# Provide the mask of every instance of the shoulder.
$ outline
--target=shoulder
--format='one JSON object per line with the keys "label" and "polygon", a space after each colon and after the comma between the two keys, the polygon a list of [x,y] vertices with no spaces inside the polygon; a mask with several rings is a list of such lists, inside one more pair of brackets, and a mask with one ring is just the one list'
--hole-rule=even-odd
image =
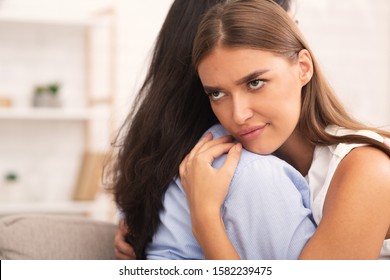
{"label": "shoulder", "polygon": [[228,199],[233,197],[240,196],[244,193],[252,199],[262,197],[262,200],[272,201],[276,197],[281,201],[288,200],[292,201],[295,198],[300,201],[299,205],[303,205],[309,208],[309,187],[304,177],[295,169],[284,161],[272,155],[261,155],[255,154],[243,149],[241,155],[240,161],[237,167],[229,189]]}
{"label": "shoulder", "polygon": [[377,258],[385,236],[389,229],[390,223],[390,161],[388,156],[378,149],[368,146],[361,146],[353,149],[341,160],[331,180],[326,196],[323,208],[323,216],[316,232],[309,245],[318,250],[312,250],[311,254],[321,252],[321,255],[315,255],[310,257],[334,258],[355,259]]}
{"label": "shoulder", "polygon": [[[295,168],[273,155],[261,155],[250,152],[244,148],[241,154],[239,163],[234,174],[231,185],[230,194],[238,188],[242,189],[245,188],[253,192],[258,192],[268,187],[274,191],[280,186],[286,193],[297,192],[307,197],[308,189],[307,183],[304,178]],[[210,128],[204,133],[211,132],[215,139],[229,134],[220,124],[216,124]],[[222,155],[214,160],[213,165],[216,169],[222,166],[226,158],[226,155]],[[287,187],[291,184],[292,188]],[[261,188],[255,187],[257,186],[261,186]]]}
{"label": "shoulder", "polygon": [[390,183],[390,159],[388,155],[376,148],[369,146],[360,146],[362,147],[357,147],[351,150],[340,163],[339,168],[340,173],[351,178],[368,179],[372,182],[376,181],[378,183],[383,181],[384,182]]}
{"label": "shoulder", "polygon": [[345,199],[353,204],[353,201],[362,205],[374,202],[379,206],[380,203],[390,205],[390,158],[383,152],[373,147],[367,146],[363,146],[352,149],[341,161],[332,179],[328,195],[327,200],[340,199]]}

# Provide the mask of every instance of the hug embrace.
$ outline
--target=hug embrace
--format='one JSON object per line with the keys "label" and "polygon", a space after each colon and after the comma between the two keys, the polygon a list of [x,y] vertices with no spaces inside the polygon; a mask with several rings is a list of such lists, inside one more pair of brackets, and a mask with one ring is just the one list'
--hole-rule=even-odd
{"label": "hug embrace", "polygon": [[[126,239],[131,244],[137,258],[164,259],[366,259],[390,258],[390,150],[386,142],[390,132],[364,125],[349,115],[337,98],[324,76],[314,55],[288,10],[270,0],[244,0],[218,1],[195,16],[190,1],[177,1],[173,4],[158,38],[151,66],[135,107],[124,126],[124,138],[118,138],[119,150],[113,170],[113,189],[118,206],[123,213]],[[173,49],[168,47],[173,42],[178,46]],[[172,16],[181,9],[181,16]]]}

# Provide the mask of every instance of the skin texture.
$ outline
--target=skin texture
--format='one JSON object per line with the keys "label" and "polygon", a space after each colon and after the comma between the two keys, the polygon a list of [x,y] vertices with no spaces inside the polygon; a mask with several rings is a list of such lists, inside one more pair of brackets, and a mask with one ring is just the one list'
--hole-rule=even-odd
{"label": "skin texture", "polygon": [[283,58],[268,52],[256,50],[239,48],[235,49],[221,47],[216,49],[199,64],[199,75],[206,92],[210,97],[211,106],[215,114],[223,126],[240,142],[250,151],[260,154],[269,154],[278,149],[289,137],[294,131],[300,115],[301,97],[301,89],[311,77],[310,64],[310,55],[304,50],[300,53],[298,58],[292,63]]}

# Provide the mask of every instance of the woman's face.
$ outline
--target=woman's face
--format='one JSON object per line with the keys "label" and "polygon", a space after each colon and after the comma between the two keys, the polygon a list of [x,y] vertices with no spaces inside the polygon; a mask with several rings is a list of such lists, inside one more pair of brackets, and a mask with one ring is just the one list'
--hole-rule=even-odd
{"label": "woman's face", "polygon": [[286,142],[296,127],[299,119],[301,106],[301,88],[311,79],[311,59],[309,54],[306,50],[302,50],[294,61],[290,61],[285,58],[266,51],[246,48],[233,48],[217,47],[213,52],[203,58],[198,68],[198,72],[206,93],[209,95],[212,108],[216,116],[228,132],[241,143],[246,149],[259,154],[270,154],[277,150],[282,144]]}

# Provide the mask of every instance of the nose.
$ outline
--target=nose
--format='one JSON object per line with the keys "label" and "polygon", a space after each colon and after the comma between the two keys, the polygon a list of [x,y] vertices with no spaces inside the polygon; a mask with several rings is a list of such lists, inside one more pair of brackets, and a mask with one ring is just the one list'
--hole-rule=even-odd
{"label": "nose", "polygon": [[243,125],[249,119],[253,116],[253,111],[251,108],[251,104],[249,99],[241,95],[234,98],[233,99],[233,118],[235,122],[239,125]]}

